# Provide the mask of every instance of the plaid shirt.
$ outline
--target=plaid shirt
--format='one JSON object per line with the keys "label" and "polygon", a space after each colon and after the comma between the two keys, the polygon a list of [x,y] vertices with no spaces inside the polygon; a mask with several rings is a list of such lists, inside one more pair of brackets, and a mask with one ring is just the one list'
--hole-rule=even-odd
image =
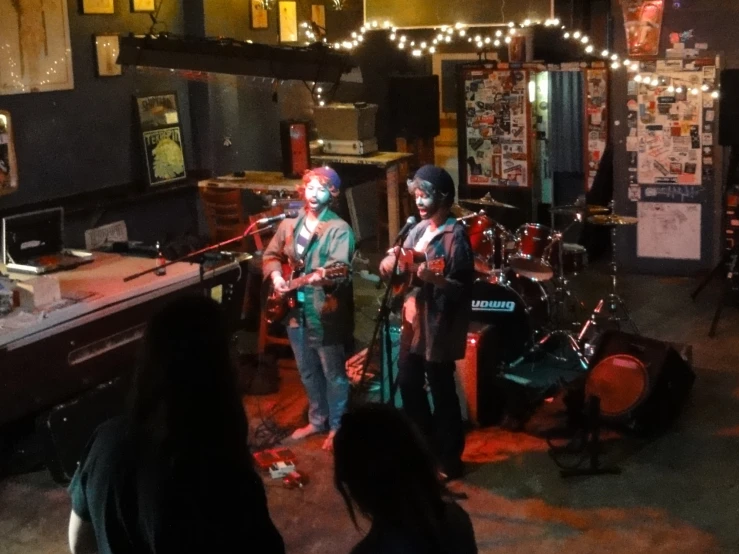
{"label": "plaid shirt", "polygon": [[[401,348],[405,351],[423,356],[427,361],[436,362],[452,361],[464,358],[471,310],[471,291],[474,278],[474,261],[472,249],[465,228],[452,217],[448,219],[424,249],[428,259],[444,258],[445,264],[444,275],[447,284],[444,288],[424,281],[408,294],[407,301],[415,303],[412,321],[404,323],[401,335]],[[426,219],[413,228],[402,246],[407,249],[413,248],[423,236],[430,222]]]}
{"label": "plaid shirt", "polygon": [[[352,310],[353,302],[353,291],[350,280],[332,286],[320,287],[308,286],[304,287],[304,301],[288,314],[287,321],[294,320],[305,326],[307,339],[317,345],[343,344],[353,335],[354,323]],[[326,209],[321,215],[317,226],[302,257],[305,263],[304,274],[340,261],[350,266],[354,254],[355,240],[352,228],[332,210]],[[301,258],[295,251],[295,245],[299,231],[303,225],[305,211],[301,210],[298,219],[284,219],[263,254],[263,274],[265,279],[269,279],[273,271],[283,271],[283,263],[295,267]]]}

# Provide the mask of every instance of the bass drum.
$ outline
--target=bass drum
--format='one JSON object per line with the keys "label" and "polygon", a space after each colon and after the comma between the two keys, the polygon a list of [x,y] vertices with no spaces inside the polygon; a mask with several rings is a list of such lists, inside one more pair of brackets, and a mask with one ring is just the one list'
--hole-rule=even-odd
{"label": "bass drum", "polygon": [[542,284],[516,275],[509,271],[502,275],[497,275],[490,279],[478,279],[473,285],[472,295],[471,320],[480,323],[494,325],[494,333],[500,338],[502,347],[501,359],[506,362],[510,362],[521,356],[532,343],[535,333],[542,329],[549,319],[549,298]]}

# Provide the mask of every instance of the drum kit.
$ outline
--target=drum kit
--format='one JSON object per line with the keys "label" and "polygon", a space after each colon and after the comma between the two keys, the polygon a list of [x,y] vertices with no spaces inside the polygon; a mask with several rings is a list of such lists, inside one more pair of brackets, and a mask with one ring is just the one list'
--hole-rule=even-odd
{"label": "drum kit", "polygon": [[[612,322],[629,322],[638,333],[624,302],[617,292],[617,267],[615,255],[615,233],[620,226],[636,224],[637,219],[613,214],[613,203],[609,206],[574,204],[551,207],[552,227],[534,223],[524,223],[513,233],[489,215],[491,208],[515,210],[514,206],[497,201],[488,194],[479,199],[460,199],[451,212],[466,228],[474,252],[476,277],[472,293],[472,321],[495,325],[504,345],[503,360],[512,367],[521,363],[555,337],[564,339],[564,344],[574,352],[583,369],[587,369],[590,352],[585,341],[590,330],[605,317]],[[612,244],[611,275],[611,290],[598,303],[584,324],[566,319],[573,313],[578,314],[582,305],[572,289],[568,278],[581,272],[588,266],[587,251],[582,245],[565,242],[564,237],[571,228],[586,219],[591,224],[610,227]],[[573,220],[562,230],[555,230],[554,215],[569,216]],[[472,211],[461,205],[480,207],[478,212]]]}

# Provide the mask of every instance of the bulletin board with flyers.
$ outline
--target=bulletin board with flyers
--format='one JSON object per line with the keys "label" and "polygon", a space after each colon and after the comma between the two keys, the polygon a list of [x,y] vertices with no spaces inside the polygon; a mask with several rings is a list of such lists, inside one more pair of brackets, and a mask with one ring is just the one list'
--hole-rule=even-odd
{"label": "bulletin board with flyers", "polygon": [[706,255],[706,245],[702,243],[703,228],[708,224],[707,188],[714,185],[714,131],[717,107],[710,93],[700,89],[713,88],[716,80],[715,60],[706,60],[706,66],[697,61],[673,60],[640,61],[639,72],[631,75],[628,85],[628,134],[626,138],[629,179],[628,200],[637,203],[637,257],[645,258],[701,261]]}
{"label": "bulletin board with flyers", "polygon": [[459,130],[460,157],[465,160],[464,169],[460,168],[460,177],[464,176],[466,185],[490,185],[512,187],[531,187],[531,109],[528,96],[529,69],[524,65],[516,67],[505,64],[488,64],[473,66],[466,65],[460,68],[461,100],[460,110],[464,112],[464,117],[458,118]]}

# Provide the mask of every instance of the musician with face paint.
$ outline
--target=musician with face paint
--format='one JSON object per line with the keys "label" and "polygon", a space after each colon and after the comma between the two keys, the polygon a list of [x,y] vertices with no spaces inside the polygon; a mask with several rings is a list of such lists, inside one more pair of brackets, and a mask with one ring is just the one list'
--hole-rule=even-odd
{"label": "musician with face paint", "polygon": [[[324,449],[331,450],[334,437],[347,406],[349,391],[349,383],[345,368],[346,358],[345,346],[353,333],[352,291],[349,281],[331,282],[317,274],[310,278],[308,286],[298,290],[296,304],[285,317],[288,336],[309,401],[308,424],[292,433],[292,438],[296,440],[328,431],[328,435],[323,444]],[[341,181],[333,168],[321,167],[305,172],[301,186],[304,205],[296,219],[284,219],[263,254],[263,273],[266,279],[271,279],[275,292],[286,293],[289,289],[283,273],[284,263],[294,267],[304,264],[303,274],[307,274],[339,262],[350,266],[355,247],[353,229],[330,208],[331,203],[340,193]]]}
{"label": "musician with face paint", "polygon": [[[440,471],[448,480],[461,477],[463,468],[461,458],[464,447],[464,434],[459,400],[454,379],[455,361],[464,358],[470,316],[471,290],[474,277],[473,253],[465,227],[449,214],[456,193],[452,177],[444,169],[425,164],[407,184],[422,221],[409,232],[401,248],[392,249],[380,265],[380,274],[389,279],[398,255],[405,260],[405,253],[411,249],[427,260],[443,260],[443,272],[432,271],[426,263],[421,263],[416,270],[417,282],[406,295],[403,305],[398,381],[404,409],[435,448],[440,465]],[[434,409],[432,414],[425,387],[426,379],[430,386]]]}

